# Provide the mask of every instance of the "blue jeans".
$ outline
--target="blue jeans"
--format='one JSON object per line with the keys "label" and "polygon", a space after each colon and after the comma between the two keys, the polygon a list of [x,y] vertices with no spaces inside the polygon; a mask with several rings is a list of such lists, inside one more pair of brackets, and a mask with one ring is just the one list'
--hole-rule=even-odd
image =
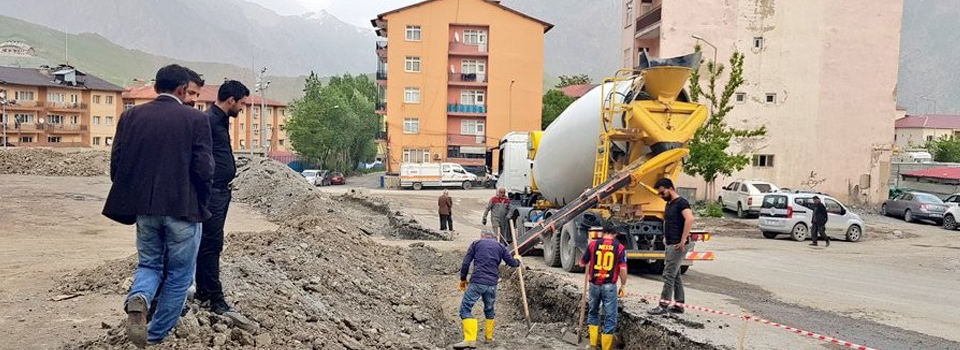
{"label": "blue jeans", "polygon": [[587,322],[590,325],[600,325],[600,319],[599,314],[602,306],[604,317],[601,333],[606,334],[614,334],[617,325],[618,311],[618,289],[617,284],[611,283],[604,284],[599,286],[592,283],[589,286],[589,308]]}
{"label": "blue jeans", "polygon": [[138,295],[144,297],[148,305],[152,305],[156,296],[156,308],[153,313],[153,317],[148,327],[148,342],[161,342],[177,323],[184,305],[188,290],[194,279],[196,260],[201,234],[201,224],[164,216],[148,216],[142,215],[137,217],[137,245],[139,261],[127,300]]}
{"label": "blue jeans", "polygon": [[494,309],[497,289],[497,285],[486,285],[474,283],[470,283],[462,299],[460,310],[460,315],[461,319],[474,318],[472,315],[472,309],[478,299],[482,298],[484,307],[485,318],[491,320],[495,319],[495,311]]}

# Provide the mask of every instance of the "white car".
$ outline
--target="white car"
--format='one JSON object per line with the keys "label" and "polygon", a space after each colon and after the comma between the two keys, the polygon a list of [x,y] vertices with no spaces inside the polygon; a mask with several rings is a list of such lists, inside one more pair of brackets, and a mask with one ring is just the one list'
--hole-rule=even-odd
{"label": "white car", "polygon": [[322,182],[327,170],[319,170],[307,169],[309,170],[304,170],[301,174],[305,179],[308,183],[314,186],[319,186],[324,184]]}
{"label": "white car", "polygon": [[836,199],[822,194],[804,193],[777,193],[766,195],[763,200],[758,225],[764,237],[772,239],[781,234],[789,234],[794,241],[802,241],[809,238],[812,225],[813,209],[813,197],[818,195],[828,211],[828,220],[825,228],[826,234],[832,237],[841,236],[851,242],[857,242],[862,238],[865,225],[860,216],[852,212]]}
{"label": "white car", "polygon": [[760,181],[751,181],[737,181],[729,184],[721,189],[718,201],[724,209],[736,211],[738,218],[744,218],[750,215],[757,215],[760,213],[761,203],[766,194],[778,192],[779,188],[772,183]]}

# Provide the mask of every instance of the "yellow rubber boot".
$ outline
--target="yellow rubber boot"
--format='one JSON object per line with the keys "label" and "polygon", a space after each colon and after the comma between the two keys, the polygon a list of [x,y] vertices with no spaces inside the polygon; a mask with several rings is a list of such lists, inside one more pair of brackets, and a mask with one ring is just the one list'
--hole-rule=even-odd
{"label": "yellow rubber boot", "polygon": [[467,319],[463,319],[462,322],[464,341],[460,343],[453,345],[453,349],[472,349],[476,348],[476,340],[478,332],[478,320],[474,318],[469,318]]}
{"label": "yellow rubber boot", "polygon": [[601,335],[601,349],[604,350],[611,350],[613,345],[614,336],[611,334],[605,334]]}
{"label": "yellow rubber boot", "polygon": [[589,325],[588,328],[589,339],[589,343],[590,349],[600,349],[599,334],[599,325]]}
{"label": "yellow rubber boot", "polygon": [[490,343],[494,342],[495,319],[488,319],[486,320],[485,321],[485,342]]}

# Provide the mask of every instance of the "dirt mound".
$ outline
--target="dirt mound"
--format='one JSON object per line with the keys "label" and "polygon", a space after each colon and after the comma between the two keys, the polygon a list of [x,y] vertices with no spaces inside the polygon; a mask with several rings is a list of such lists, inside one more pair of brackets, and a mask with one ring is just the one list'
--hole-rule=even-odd
{"label": "dirt mound", "polygon": [[109,175],[110,153],[105,151],[75,151],[65,152],[46,149],[24,148],[11,148],[5,151],[0,151],[0,174],[12,174],[50,176],[100,176]]}
{"label": "dirt mound", "polygon": [[106,294],[126,294],[132,284],[132,276],[137,264],[137,255],[135,254],[125,258],[109,261],[97,267],[68,274],[58,285],[59,291],[65,294],[87,294],[91,293]]}

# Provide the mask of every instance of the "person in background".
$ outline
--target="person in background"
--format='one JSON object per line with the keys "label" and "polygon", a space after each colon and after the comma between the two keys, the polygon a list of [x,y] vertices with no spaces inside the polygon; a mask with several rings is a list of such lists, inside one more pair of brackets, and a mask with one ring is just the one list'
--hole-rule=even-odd
{"label": "person in background", "polygon": [[828,212],[820,197],[815,195],[813,198],[814,205],[813,212],[811,236],[812,241],[811,246],[818,246],[818,236],[821,236],[825,241],[826,246],[830,247],[830,241],[829,236],[826,235],[825,230],[825,226],[828,220]]}
{"label": "person in background", "polygon": [[186,68],[189,76],[189,80],[185,97],[181,102],[185,105],[192,107],[195,107],[196,102],[200,95],[200,91],[205,83],[201,75],[194,71],[188,68]]}
{"label": "person in background", "polygon": [[452,210],[453,201],[449,194],[449,190],[444,190],[442,195],[438,199],[438,212],[440,220],[440,230],[444,231],[448,230],[453,231]]}
{"label": "person in background", "polygon": [[666,204],[664,215],[664,243],[666,248],[663,275],[664,283],[658,307],[649,311],[650,314],[657,315],[669,314],[669,312],[682,313],[684,309],[680,306],[669,307],[671,300],[676,303],[684,303],[685,296],[680,271],[682,262],[686,257],[687,244],[694,222],[693,212],[688,202],[677,193],[672,180],[663,178],[656,182],[654,187]]}
{"label": "person in background", "polygon": [[[481,233],[481,239],[474,241],[469,247],[463,260],[460,272],[460,282],[457,289],[464,292],[460,309],[464,337],[463,342],[453,345],[453,349],[472,349],[476,347],[476,341],[478,330],[478,320],[472,316],[472,309],[479,299],[483,300],[485,320],[485,340],[489,343],[493,341],[495,322],[495,304],[500,265],[503,261],[509,266],[516,268],[520,266],[520,255],[512,256],[506,247],[498,242],[493,232],[484,228]],[[471,264],[473,265],[473,273],[468,283],[467,277]]]}
{"label": "person in background", "polygon": [[493,230],[496,235],[498,240],[502,240],[503,245],[512,242],[512,239],[508,225],[509,223],[509,216],[511,204],[510,200],[506,195],[506,188],[499,188],[496,196],[491,198],[483,214],[482,225],[486,226],[488,213],[490,216]]}

